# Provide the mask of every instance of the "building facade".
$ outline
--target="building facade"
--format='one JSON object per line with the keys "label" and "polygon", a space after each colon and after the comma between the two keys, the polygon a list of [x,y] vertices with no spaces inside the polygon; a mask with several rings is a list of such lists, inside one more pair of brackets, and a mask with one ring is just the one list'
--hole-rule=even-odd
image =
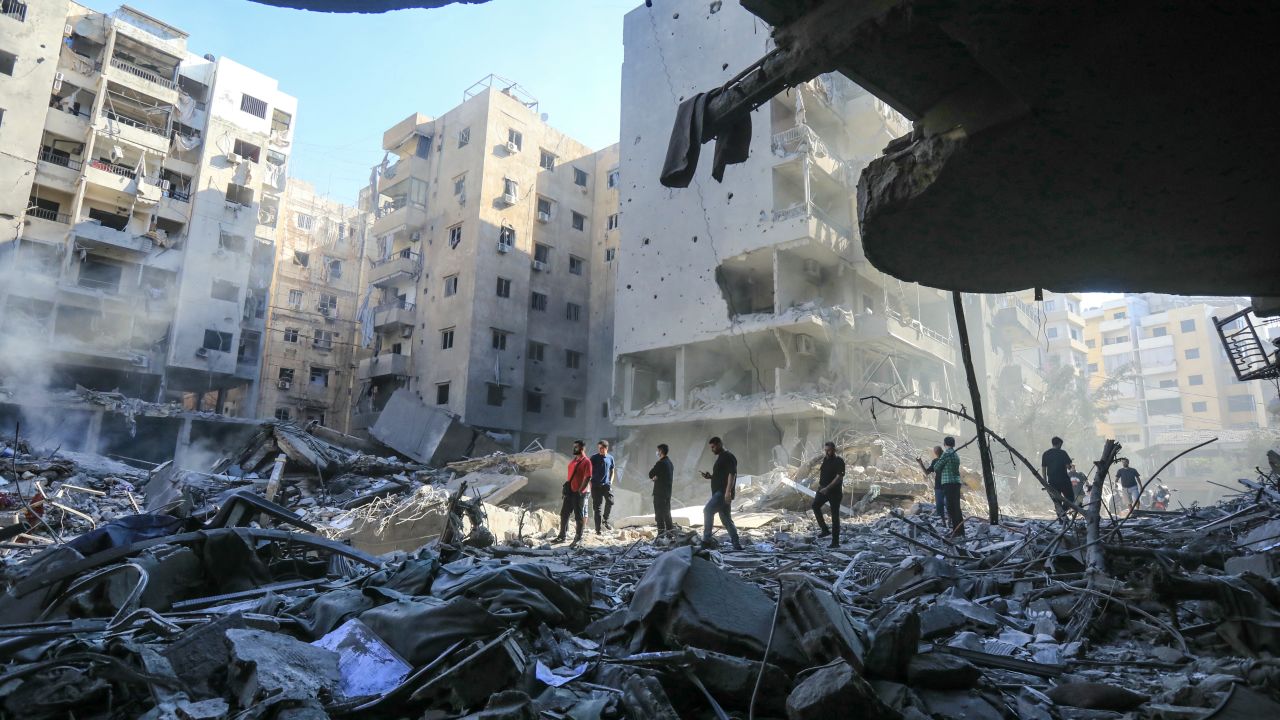
{"label": "building facade", "polygon": [[[721,84],[768,49],[769,38],[752,15],[731,3],[708,15],[692,1],[678,13],[639,6],[625,17],[622,111],[622,233],[615,307],[614,423],[627,432],[629,457],[646,460],[657,442],[670,444],[677,468],[697,468],[711,435],[722,435],[748,475],[820,450],[822,442],[841,429],[875,430],[930,446],[959,429],[951,417],[934,410],[893,411],[859,402],[860,396],[875,395],[902,402],[957,406],[968,397],[956,347],[951,295],[891,278],[872,267],[863,255],[856,225],[855,191],[860,169],[892,139],[911,131],[904,118],[840,75],[826,75],[776,97],[753,112],[749,160],[727,168],[722,184],[711,178],[710,144],[690,188],[671,190],[658,183],[677,105],[696,91]],[[972,303],[971,328],[984,328],[981,303]]]}
{"label": "building facade", "polygon": [[0,71],[0,97],[5,111],[0,123],[0,181],[7,189],[0,201],[0,214],[11,229],[0,237],[0,260],[9,281],[0,282],[5,331],[30,352],[38,352],[50,386],[113,389],[149,400],[182,400],[188,408],[251,416],[256,413],[260,350],[273,257],[274,208],[283,189],[297,101],[280,91],[275,80],[225,58],[190,54],[185,32],[127,7],[105,15],[68,1],[46,0],[0,16]]}
{"label": "building facade", "polygon": [[275,237],[277,254],[267,313],[263,349],[260,414],[301,422],[314,421],[346,433],[351,415],[357,329],[356,314],[359,304],[360,275],[364,259],[364,228],[358,209],[318,195],[309,183],[291,178],[280,202]]}
{"label": "building facade", "polygon": [[358,362],[354,430],[368,429],[396,388],[409,388],[425,402],[447,410],[466,422],[522,448],[535,441],[565,450],[578,437],[610,437],[607,377],[612,350],[611,303],[618,218],[618,148],[596,152],[551,127],[537,111],[537,103],[515,84],[492,76],[466,91],[463,103],[436,119],[415,113],[386,131],[382,145],[388,155],[379,169],[362,299],[369,306],[368,355]]}

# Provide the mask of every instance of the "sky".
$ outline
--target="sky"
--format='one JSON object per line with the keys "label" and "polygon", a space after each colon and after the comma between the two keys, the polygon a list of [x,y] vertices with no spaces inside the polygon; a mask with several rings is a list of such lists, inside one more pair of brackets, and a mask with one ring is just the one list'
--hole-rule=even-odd
{"label": "sky", "polygon": [[326,14],[276,8],[245,0],[124,0],[86,3],[107,12],[124,3],[188,32],[190,53],[223,56],[277,79],[282,91],[298,98],[299,105],[290,175],[313,183],[319,192],[352,205],[381,156],[381,133],[414,112],[437,117],[462,102],[465,89],[491,73],[516,81],[538,101],[550,124],[595,150],[618,140],[623,16],[643,0],[498,0],[476,5],[457,4],[436,10],[406,10],[380,14]]}

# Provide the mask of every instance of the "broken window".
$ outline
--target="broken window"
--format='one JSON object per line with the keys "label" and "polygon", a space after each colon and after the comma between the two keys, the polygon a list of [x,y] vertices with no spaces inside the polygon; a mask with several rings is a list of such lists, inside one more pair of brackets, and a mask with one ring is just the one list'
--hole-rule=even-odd
{"label": "broken window", "polygon": [[203,348],[223,352],[231,352],[233,333],[222,332],[210,329],[206,329],[204,333]]}
{"label": "broken window", "polygon": [[451,249],[456,249],[462,240],[462,224],[460,223],[452,226],[448,229],[448,241]]}
{"label": "broken window", "polygon": [[507,278],[497,277],[496,290],[497,297],[504,298],[509,298],[511,290],[511,280]]}
{"label": "broken window", "polygon": [[541,222],[548,222],[551,220],[553,211],[553,202],[547,198],[538,196],[536,205],[537,219]]}
{"label": "broken window", "polygon": [[336,294],[326,293],[321,293],[319,297],[318,310],[323,313],[335,312],[337,310],[338,300]]}
{"label": "broken window", "polygon": [[582,231],[585,229],[586,217],[579,213],[573,211],[571,218],[571,223],[574,230]]}
{"label": "broken window", "polygon": [[287,343],[297,343],[299,340],[299,329],[292,327],[286,327],[283,332],[283,340]]}
{"label": "broken window", "polygon": [[542,169],[549,170],[555,170],[556,155],[545,150],[540,150],[540,159],[539,164]]}
{"label": "broken window", "polygon": [[239,286],[234,283],[227,281],[218,279],[214,279],[212,283],[211,294],[212,298],[225,301],[238,302],[239,298]]}
{"label": "broken window", "polygon": [[528,358],[530,361],[539,362],[543,361],[545,356],[546,345],[547,344],[535,341],[529,341],[528,346]]}
{"label": "broken window", "polygon": [[497,329],[491,329],[492,333],[492,348],[496,350],[505,350],[507,347],[507,340],[510,333]]}
{"label": "broken window", "polygon": [[288,304],[292,307],[296,309],[300,308],[304,299],[304,292],[299,289],[289,289]]}
{"label": "broken window", "polygon": [[606,251],[605,258],[606,262],[611,262],[615,259],[616,253],[616,248],[607,248]]}
{"label": "broken window", "polygon": [[295,374],[295,370],[292,368],[279,368],[278,373],[278,380],[284,382],[290,383],[293,381]]}
{"label": "broken window", "polygon": [[583,259],[576,256],[570,255],[569,260],[569,270],[571,274],[578,275],[582,275],[585,263]]}
{"label": "broken window", "polygon": [[546,311],[548,303],[548,296],[542,292],[533,291],[531,294],[531,299],[530,306],[532,310],[539,311]]}
{"label": "broken window", "polygon": [[291,127],[292,118],[290,114],[276,108],[273,112],[271,127],[271,131],[273,135],[286,135]]}
{"label": "broken window", "polygon": [[455,295],[458,289],[458,275],[454,275],[446,276],[443,281],[444,283],[444,296],[449,297]]}
{"label": "broken window", "polygon": [[576,167],[574,169],[574,184],[585,188],[588,183],[588,173]]}
{"label": "broken window", "polygon": [[566,350],[565,361],[566,367],[569,369],[580,369],[583,355],[580,351],[570,350]]}
{"label": "broken window", "polygon": [[545,263],[549,263],[549,254],[551,250],[550,246],[540,243],[536,243],[534,250],[534,259],[536,262]]}
{"label": "broken window", "polygon": [[730,318],[748,314],[761,313],[772,313],[774,309],[774,278],[772,257],[767,253],[759,252],[730,259],[716,268],[715,279],[725,300]]}
{"label": "broken window", "polygon": [[503,178],[503,191],[504,199],[509,202],[515,202],[518,198],[518,182],[511,178]]}
{"label": "broken window", "polygon": [[619,213],[615,213],[609,215],[607,219],[607,230],[613,230],[619,227]]}
{"label": "broken window", "polygon": [[328,387],[330,371],[326,368],[312,366],[310,370],[309,385],[316,387]]}
{"label": "broken window", "polygon": [[124,269],[121,265],[105,261],[94,255],[87,255],[85,259],[81,264],[77,282],[77,286],[110,293],[118,292]]}
{"label": "broken window", "polygon": [[464,173],[453,178],[453,193],[457,196],[465,195],[466,189],[466,174]]}
{"label": "broken window", "polygon": [[505,401],[505,386],[498,383],[491,382],[487,384],[487,394],[486,401],[489,406],[501,407]]}
{"label": "broken window", "polygon": [[299,251],[295,251],[293,259],[294,264],[303,267],[309,267],[309,252]]}
{"label": "broken window", "polygon": [[228,183],[226,193],[226,202],[246,207],[252,206],[254,200],[254,189],[239,185],[235,183]]}
{"label": "broken window", "polygon": [[313,229],[314,223],[314,217],[311,215],[303,213],[296,213],[296,224],[299,229],[309,231]]}
{"label": "broken window", "polygon": [[436,384],[436,405],[447,405],[449,401],[450,382]]}
{"label": "broken window", "polygon": [[500,229],[498,242],[500,251],[509,251],[514,248],[516,232],[514,228],[510,226],[504,226]]}
{"label": "broken window", "polygon": [[543,394],[535,391],[527,391],[525,398],[525,411],[529,413],[542,413]]}
{"label": "broken window", "polygon": [[313,337],[313,347],[319,350],[331,350],[333,346],[333,342],[336,335],[335,331],[331,331],[320,329],[315,329]]}
{"label": "broken window", "polygon": [[441,341],[441,349],[444,350],[452,349],[454,345],[455,328],[451,327],[440,331]]}
{"label": "broken window", "polygon": [[128,216],[113,213],[95,208],[89,208],[88,215],[90,219],[95,220],[105,227],[121,231],[125,231],[128,225]]}
{"label": "broken window", "polygon": [[429,156],[433,139],[431,136],[418,136],[415,148],[415,155],[420,158],[426,158]]}
{"label": "broken window", "polygon": [[576,418],[578,411],[579,403],[578,399],[562,398],[563,408],[563,416],[566,418]]}
{"label": "broken window", "polygon": [[610,189],[614,189],[618,187],[620,183],[620,170],[615,169],[609,172],[607,176],[607,187]]}
{"label": "broken window", "polygon": [[508,144],[514,151],[518,151],[522,149],[522,133],[514,128],[508,129]]}
{"label": "broken window", "polygon": [[243,158],[256,163],[260,162],[260,156],[261,150],[259,146],[236,138],[234,145],[233,153]]}
{"label": "broken window", "polygon": [[240,107],[241,111],[251,114],[257,117],[265,119],[268,104],[264,101],[242,93]]}
{"label": "broken window", "polygon": [[326,263],[329,279],[340,279],[342,276],[343,268],[343,264],[341,260],[333,258],[326,258]]}
{"label": "broken window", "polygon": [[245,236],[236,235],[220,230],[219,245],[222,250],[238,253],[242,253],[245,251],[247,242]]}
{"label": "broken window", "polygon": [[14,74],[17,60],[17,56],[6,51],[0,51],[0,73],[11,76]]}
{"label": "broken window", "polygon": [[470,127],[459,129],[458,134],[458,148],[465,147],[470,141]]}
{"label": "broken window", "polygon": [[259,347],[261,336],[259,332],[244,330],[241,334],[237,356],[237,361],[244,363],[253,362],[257,360],[259,353]]}
{"label": "broken window", "polygon": [[566,312],[565,316],[567,320],[576,322],[580,320],[581,310],[581,305],[570,302],[569,301],[566,305]]}

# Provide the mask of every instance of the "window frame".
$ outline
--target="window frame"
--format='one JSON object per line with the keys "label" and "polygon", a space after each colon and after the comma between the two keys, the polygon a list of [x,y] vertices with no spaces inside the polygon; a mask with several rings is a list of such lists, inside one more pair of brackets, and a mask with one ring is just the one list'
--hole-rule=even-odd
{"label": "window frame", "polygon": [[440,336],[441,340],[440,347],[442,351],[453,349],[455,345],[456,326],[452,326],[440,330]]}
{"label": "window frame", "polygon": [[512,282],[510,278],[499,276],[496,279],[496,296],[500,298],[507,299],[511,298],[511,286]]}
{"label": "window frame", "polygon": [[443,297],[452,297],[458,294],[459,280],[459,275],[456,273],[443,277]]}

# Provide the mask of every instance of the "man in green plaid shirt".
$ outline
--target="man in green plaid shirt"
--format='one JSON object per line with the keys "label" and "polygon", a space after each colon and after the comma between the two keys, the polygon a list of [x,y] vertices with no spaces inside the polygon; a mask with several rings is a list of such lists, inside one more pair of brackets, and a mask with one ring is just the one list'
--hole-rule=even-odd
{"label": "man in green plaid shirt", "polygon": [[963,516],[960,504],[961,489],[960,460],[955,447],[956,441],[954,437],[945,437],[944,442],[944,452],[938,460],[935,470],[939,476],[949,525],[952,529],[953,534],[963,535]]}

